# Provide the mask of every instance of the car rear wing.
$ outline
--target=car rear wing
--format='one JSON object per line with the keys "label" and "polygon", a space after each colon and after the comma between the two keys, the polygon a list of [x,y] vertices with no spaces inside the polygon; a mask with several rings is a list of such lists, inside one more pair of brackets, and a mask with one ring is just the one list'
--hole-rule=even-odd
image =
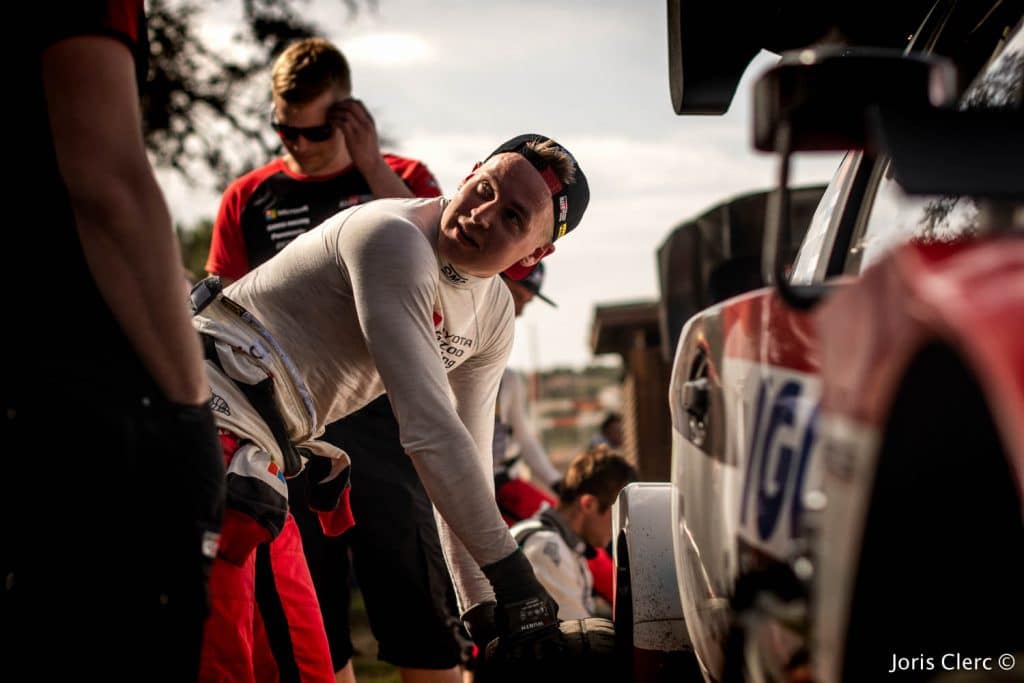
{"label": "car rear wing", "polygon": [[667,0],[670,90],[673,109],[680,115],[722,115],[728,110],[744,71],[761,49],[780,53],[824,41],[863,46],[904,47],[922,19],[940,2],[936,0],[838,0],[827,2],[816,0],[764,0],[754,3],[743,0]]}

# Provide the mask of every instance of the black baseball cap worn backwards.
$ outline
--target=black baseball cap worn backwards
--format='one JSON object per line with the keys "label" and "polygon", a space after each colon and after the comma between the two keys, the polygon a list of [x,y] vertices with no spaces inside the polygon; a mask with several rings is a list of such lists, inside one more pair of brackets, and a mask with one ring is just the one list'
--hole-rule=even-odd
{"label": "black baseball cap worn backwards", "polygon": [[[525,158],[541,175],[551,192],[554,221],[552,235],[552,243],[577,227],[581,220],[589,201],[589,187],[586,177],[575,158],[568,150],[548,137],[538,134],[523,134],[507,141],[494,150],[485,160],[502,153],[515,153]],[[528,143],[535,142],[541,143],[551,141],[570,158],[574,171],[574,181],[564,185],[543,158],[528,147]],[[530,271],[517,265],[504,272],[511,278],[519,280],[526,276]]]}

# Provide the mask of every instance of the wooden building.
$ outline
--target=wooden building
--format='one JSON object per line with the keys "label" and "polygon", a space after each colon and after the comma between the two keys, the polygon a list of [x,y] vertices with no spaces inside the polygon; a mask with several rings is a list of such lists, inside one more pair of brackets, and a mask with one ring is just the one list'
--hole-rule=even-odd
{"label": "wooden building", "polygon": [[596,305],[591,333],[591,349],[594,354],[617,354],[621,356],[624,370],[623,387],[623,400],[624,454],[637,465],[642,481],[668,481],[670,474],[671,450],[671,427],[668,399],[670,368],[661,351],[661,336],[659,318],[659,305],[657,301]]}

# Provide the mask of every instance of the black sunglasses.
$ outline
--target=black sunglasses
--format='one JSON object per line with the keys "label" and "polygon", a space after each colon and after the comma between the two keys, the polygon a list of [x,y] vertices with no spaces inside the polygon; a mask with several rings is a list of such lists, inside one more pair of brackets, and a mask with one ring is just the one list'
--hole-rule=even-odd
{"label": "black sunglasses", "polygon": [[290,142],[297,140],[300,135],[304,137],[311,142],[323,142],[330,138],[333,132],[333,125],[328,123],[310,127],[296,127],[272,121],[271,125],[281,138]]}

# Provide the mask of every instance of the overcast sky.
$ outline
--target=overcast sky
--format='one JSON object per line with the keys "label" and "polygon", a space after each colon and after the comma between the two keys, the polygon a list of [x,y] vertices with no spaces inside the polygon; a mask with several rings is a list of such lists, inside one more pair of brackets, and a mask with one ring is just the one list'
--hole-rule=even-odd
{"label": "overcast sky", "polygon": [[[521,132],[537,132],[553,137],[573,152],[590,180],[591,204],[579,228],[558,242],[558,251],[546,261],[548,274],[543,291],[559,305],[556,310],[537,300],[518,322],[511,365],[527,371],[561,365],[582,366],[593,360],[588,341],[595,304],[657,298],[655,251],[676,224],[731,196],[772,186],[775,158],[750,151],[748,95],[753,79],[773,62],[774,56],[763,52],[748,69],[730,112],[721,117],[676,117],[669,101],[665,0],[520,0],[481,2],[474,0],[379,0],[379,9],[348,24],[339,0],[318,0],[305,5],[351,61],[354,95],[365,101],[383,131],[398,142],[389,151],[423,160],[437,177],[445,194],[451,194],[472,166],[499,143]],[[175,221],[188,225],[216,213],[217,194],[187,189],[161,173]],[[796,163],[795,183],[827,181],[838,162],[838,157],[804,155]],[[237,26],[221,17],[208,16],[202,30],[226,42]]]}

